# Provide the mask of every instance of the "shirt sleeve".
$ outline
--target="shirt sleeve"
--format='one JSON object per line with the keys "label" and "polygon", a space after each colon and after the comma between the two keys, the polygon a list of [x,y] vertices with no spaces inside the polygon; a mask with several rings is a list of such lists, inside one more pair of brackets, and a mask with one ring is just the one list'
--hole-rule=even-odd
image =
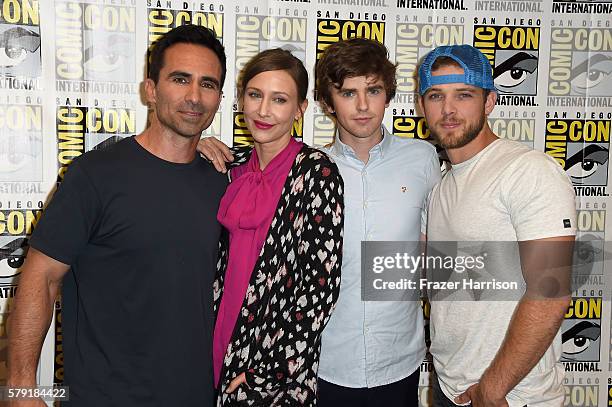
{"label": "shirt sleeve", "polygon": [[538,151],[533,151],[526,155],[515,163],[513,171],[509,171],[511,179],[502,185],[502,198],[510,214],[511,220],[515,230],[518,241],[532,240],[560,236],[570,236],[576,234],[576,223],[575,194],[570,180],[562,168],[551,158]]}
{"label": "shirt sleeve", "polygon": [[427,225],[428,207],[429,203],[430,193],[428,193],[425,198],[424,201],[423,205],[421,209],[421,233],[424,235],[428,234],[427,233]]}
{"label": "shirt sleeve", "polygon": [[83,248],[88,242],[95,228],[101,208],[99,197],[90,179],[78,161],[72,163],[63,180],[45,209],[41,218],[35,229],[30,241],[30,245],[48,256],[67,265],[73,264]]}
{"label": "shirt sleeve", "polygon": [[440,181],[441,177],[440,161],[437,153],[433,151],[430,159],[427,165],[428,165],[426,169],[427,173],[427,193],[424,198],[421,211],[421,233],[426,235],[427,227],[427,215],[429,200],[430,193],[434,186]]}

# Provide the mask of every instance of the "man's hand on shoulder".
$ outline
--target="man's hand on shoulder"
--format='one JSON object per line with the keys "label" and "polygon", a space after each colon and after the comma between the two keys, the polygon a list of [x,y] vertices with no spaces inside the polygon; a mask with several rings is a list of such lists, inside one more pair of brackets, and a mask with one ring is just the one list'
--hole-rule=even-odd
{"label": "man's hand on shoulder", "polygon": [[199,153],[213,164],[216,170],[223,173],[227,172],[226,163],[231,162],[235,159],[228,146],[214,137],[208,137],[200,140],[196,148]]}

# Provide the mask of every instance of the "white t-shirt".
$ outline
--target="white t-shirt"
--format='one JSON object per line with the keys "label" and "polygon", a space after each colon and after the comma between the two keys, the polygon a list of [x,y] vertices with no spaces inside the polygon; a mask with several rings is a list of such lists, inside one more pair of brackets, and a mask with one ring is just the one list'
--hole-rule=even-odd
{"label": "white t-shirt", "polygon": [[[431,193],[428,208],[427,238],[431,241],[523,241],[559,236],[575,235],[575,197],[571,182],[561,167],[551,157],[515,142],[499,138],[469,160],[453,166]],[[433,301],[431,308],[431,351],[441,388],[448,398],[453,399],[479,380],[500,348],[517,301]],[[563,402],[563,365],[559,362],[562,351],[560,332],[535,368],[506,396],[510,406],[561,406]]]}

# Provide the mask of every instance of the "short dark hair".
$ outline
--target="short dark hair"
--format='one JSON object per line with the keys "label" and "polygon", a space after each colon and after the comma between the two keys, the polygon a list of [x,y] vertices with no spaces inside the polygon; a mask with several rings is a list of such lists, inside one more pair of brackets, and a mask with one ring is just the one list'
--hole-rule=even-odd
{"label": "short dark hair", "polygon": [[396,65],[389,61],[389,54],[387,48],[377,41],[364,38],[353,38],[337,42],[327,47],[316,65],[317,84],[316,86],[318,98],[322,100],[327,106],[334,108],[330,90],[333,85],[337,90],[341,88],[346,78],[364,76],[374,76],[379,78],[383,81],[388,104],[395,95],[397,86],[396,79]]}
{"label": "short dark hair", "polygon": [[166,49],[176,44],[183,43],[200,45],[213,51],[218,58],[221,66],[221,71],[220,86],[222,89],[226,75],[226,57],[224,47],[216,37],[213,31],[205,27],[192,24],[188,24],[176,27],[166,33],[157,41],[152,45],[148,68],[148,77],[157,83],[159,79],[159,74],[164,64],[164,57]]}
{"label": "short dark hair", "polygon": [[296,57],[286,50],[279,48],[275,48],[262,51],[249,60],[242,70],[238,79],[238,97],[242,98],[246,89],[248,82],[258,74],[269,71],[283,70],[289,74],[295,82],[298,93],[298,101],[300,104],[307,98],[308,84],[308,74],[301,60]]}

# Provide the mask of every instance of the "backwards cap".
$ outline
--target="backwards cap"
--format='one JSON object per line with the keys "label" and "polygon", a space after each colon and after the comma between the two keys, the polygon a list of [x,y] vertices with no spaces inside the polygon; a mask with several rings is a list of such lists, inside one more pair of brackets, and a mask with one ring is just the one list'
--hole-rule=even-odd
{"label": "backwards cap", "polygon": [[[424,95],[428,89],[435,85],[453,83],[464,83],[470,85],[497,92],[494,84],[491,65],[484,54],[480,51],[472,46],[468,45],[454,45],[450,46],[441,46],[436,48],[427,54],[419,68],[419,91],[420,95]],[[431,76],[431,67],[438,58],[443,56],[451,58],[459,64],[463,69],[465,73],[461,74]]]}

